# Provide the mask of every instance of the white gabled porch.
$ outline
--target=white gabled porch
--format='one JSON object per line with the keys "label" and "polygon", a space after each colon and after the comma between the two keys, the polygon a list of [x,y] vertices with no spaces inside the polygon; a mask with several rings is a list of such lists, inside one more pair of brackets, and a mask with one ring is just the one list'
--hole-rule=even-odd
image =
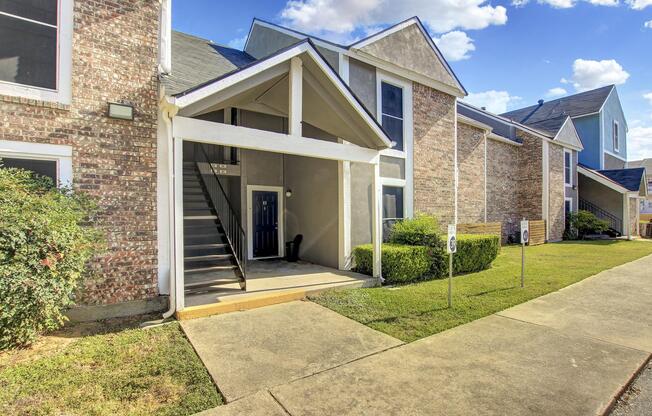
{"label": "white gabled porch", "polygon": [[[365,277],[349,272],[351,247],[350,200],[350,163],[368,164],[374,172],[371,188],[372,209],[370,213],[374,250],[373,276],[380,279],[381,209],[381,187],[379,173],[379,151],[389,146],[389,141],[381,127],[367,112],[309,42],[302,42],[240,71],[169,100],[164,106],[167,114],[170,194],[170,296],[177,314],[187,306],[185,291],[189,281],[199,287],[203,283],[189,273],[192,260],[220,257],[216,254],[188,257],[191,211],[203,193],[210,206],[194,208],[206,216],[198,219],[205,221],[215,220],[222,239],[217,244],[230,246],[233,263],[241,275],[241,286],[246,293],[265,291],[275,292],[318,285],[336,285],[346,282],[358,285],[369,285]],[[306,253],[318,251],[317,244],[330,238],[333,258],[312,257],[313,263],[257,263],[260,258],[270,257],[278,259],[285,257],[285,242],[293,239],[295,232],[305,235]],[[226,285],[191,303],[222,302],[227,295],[234,295],[232,288]],[[194,200],[190,202],[184,189],[192,177],[187,169],[194,162],[197,167],[194,175],[200,179]],[[188,143],[199,147],[193,159],[188,160]],[[228,154],[227,161],[213,160],[207,155],[211,152],[221,155]],[[217,243],[191,240],[195,249]],[[314,205],[309,192],[324,199],[322,205]],[[275,267],[276,273],[259,273],[263,268]],[[278,175],[277,184],[270,180]]]}

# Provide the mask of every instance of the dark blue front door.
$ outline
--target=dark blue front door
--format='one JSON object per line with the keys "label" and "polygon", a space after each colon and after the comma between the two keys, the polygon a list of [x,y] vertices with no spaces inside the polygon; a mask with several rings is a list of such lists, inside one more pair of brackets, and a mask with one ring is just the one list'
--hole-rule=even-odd
{"label": "dark blue front door", "polygon": [[265,257],[278,256],[279,252],[278,241],[278,193],[267,191],[252,191],[253,215],[252,214],[253,224],[253,257]]}

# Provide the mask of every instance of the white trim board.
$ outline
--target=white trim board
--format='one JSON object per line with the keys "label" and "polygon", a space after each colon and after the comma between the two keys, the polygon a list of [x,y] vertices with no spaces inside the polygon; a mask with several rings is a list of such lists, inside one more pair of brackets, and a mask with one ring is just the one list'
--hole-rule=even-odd
{"label": "white trim board", "polygon": [[64,145],[58,145],[38,143],[4,140],[0,140],[0,157],[14,158],[55,161],[57,165],[57,176],[58,186],[71,186],[73,182],[73,176],[72,157],[73,153],[72,146]]}
{"label": "white trim board", "polygon": [[191,141],[265,151],[326,159],[348,161],[373,164],[378,164],[380,151],[347,144],[343,144],[267,131],[184,117],[176,116],[173,120],[173,137]]}
{"label": "white trim board", "polygon": [[[247,194],[246,204],[247,214],[247,234],[248,260],[253,260],[284,257],[284,249],[285,242],[284,237],[284,208],[284,186],[274,186],[252,185],[248,184],[246,188]],[[252,201],[253,191],[277,192],[277,201],[278,245],[278,253],[276,256],[260,257],[253,257],[253,208]]]}

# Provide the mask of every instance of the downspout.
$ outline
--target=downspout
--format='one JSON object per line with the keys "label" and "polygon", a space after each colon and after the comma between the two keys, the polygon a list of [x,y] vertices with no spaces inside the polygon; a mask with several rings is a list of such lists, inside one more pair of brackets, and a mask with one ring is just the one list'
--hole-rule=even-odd
{"label": "downspout", "polygon": [[168,237],[170,242],[169,248],[170,252],[169,260],[171,264],[169,276],[169,309],[163,314],[163,318],[166,319],[174,315],[176,311],[176,296],[177,292],[176,279],[175,225],[174,220],[175,216],[174,211],[175,207],[174,188],[174,156],[173,154],[174,144],[172,119],[178,111],[178,108],[163,98],[162,103],[163,120],[166,127],[166,139],[168,146],[167,156],[168,168],[168,195],[169,233]]}

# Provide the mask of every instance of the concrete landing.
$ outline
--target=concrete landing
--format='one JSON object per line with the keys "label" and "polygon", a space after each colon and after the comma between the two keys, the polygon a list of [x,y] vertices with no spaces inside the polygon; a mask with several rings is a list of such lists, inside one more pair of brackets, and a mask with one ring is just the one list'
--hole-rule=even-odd
{"label": "concrete landing", "polygon": [[371,329],[314,303],[298,301],[249,311],[221,315],[180,322],[183,329],[225,398],[229,402],[247,395],[342,365],[361,358],[403,344],[398,340]]}

